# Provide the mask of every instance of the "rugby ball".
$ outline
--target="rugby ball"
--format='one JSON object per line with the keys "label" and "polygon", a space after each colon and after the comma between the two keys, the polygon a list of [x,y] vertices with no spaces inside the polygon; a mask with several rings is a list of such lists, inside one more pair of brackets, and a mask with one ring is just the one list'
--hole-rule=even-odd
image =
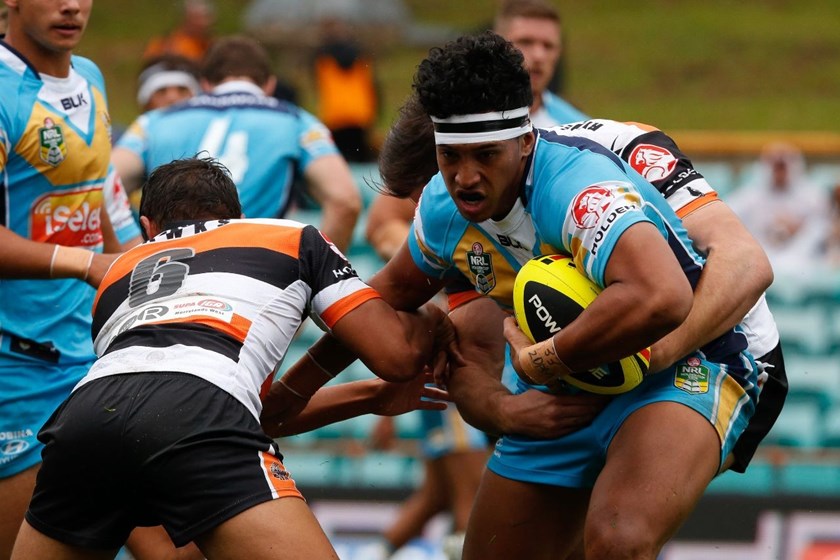
{"label": "rugby ball", "polygon": [[[534,342],[539,342],[552,336],[573,321],[601,292],[601,288],[579,271],[571,258],[563,255],[545,255],[530,260],[521,268],[515,279],[513,297],[515,316],[521,330]],[[647,372],[650,360],[650,348],[646,348],[617,362],[608,363],[588,371],[577,372],[561,378],[565,382],[587,392],[611,395],[624,393],[639,385]]]}

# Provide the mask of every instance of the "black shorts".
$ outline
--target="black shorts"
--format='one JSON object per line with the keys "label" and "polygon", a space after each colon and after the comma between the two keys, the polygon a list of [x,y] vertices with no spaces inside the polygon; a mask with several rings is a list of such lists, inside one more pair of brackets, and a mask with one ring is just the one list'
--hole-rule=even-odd
{"label": "black shorts", "polygon": [[788,384],[782,351],[780,342],[773,350],[755,361],[764,364],[767,369],[768,377],[761,390],[754,414],[750,420],[745,430],[736,443],[733,449],[734,461],[730,469],[736,472],[744,473],[759,444],[769,432],[780,414],[788,392]]}
{"label": "black shorts", "polygon": [[182,546],[225,521],[262,502],[287,496],[302,497],[282,463],[282,456],[248,409],[225,391],[195,376],[169,372],[115,375],[92,381],[75,391],[53,415],[37,436],[45,445],[42,464],[26,519],[37,530],[64,543],[89,548],[108,549],[121,547],[134,527],[163,525],[177,547]]}

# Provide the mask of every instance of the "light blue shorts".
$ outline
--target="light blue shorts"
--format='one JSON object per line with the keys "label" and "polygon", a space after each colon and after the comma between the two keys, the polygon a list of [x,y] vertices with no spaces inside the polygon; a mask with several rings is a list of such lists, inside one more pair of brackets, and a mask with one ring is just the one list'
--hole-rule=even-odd
{"label": "light blue shorts", "polygon": [[[607,451],[612,439],[626,418],[641,407],[656,402],[679,402],[698,412],[715,427],[721,442],[720,458],[722,462],[746,426],[754,411],[758,390],[756,386],[756,369],[751,359],[746,354],[742,354],[744,364],[749,366],[740,369],[747,379],[746,389],[719,364],[700,359],[695,355],[682,360],[666,370],[648,377],[635,389],[614,398],[589,426],[557,439],[541,440],[518,436],[505,436],[499,439],[488,466],[491,471],[509,479],[564,487],[585,488],[593,486],[605,463]],[[520,393],[529,387],[520,383],[516,391]],[[510,384],[510,375],[504,378]]]}
{"label": "light blue shorts", "polygon": [[43,445],[37,439],[37,433],[52,414],[67,397],[75,385],[87,372],[91,363],[68,366],[27,362],[15,362],[1,361],[0,366],[0,478],[6,478],[17,474],[40,462]]}

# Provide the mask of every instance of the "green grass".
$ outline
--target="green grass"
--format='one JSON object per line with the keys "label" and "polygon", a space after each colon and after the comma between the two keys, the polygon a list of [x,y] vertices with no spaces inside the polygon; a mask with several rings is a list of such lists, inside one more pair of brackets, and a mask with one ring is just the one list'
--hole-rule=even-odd
{"label": "green grass", "polygon": [[[566,30],[566,97],[590,115],[649,122],[668,130],[840,131],[840,2],[820,0],[742,2],[722,0],[639,0],[635,2],[604,0],[588,2],[563,2],[561,6]],[[177,17],[179,2],[148,0],[144,2],[97,2],[81,52],[97,61],[105,72],[114,121],[126,123],[135,116],[134,89],[140,54],[148,37],[170,27]],[[390,45],[376,49],[377,70],[386,102],[379,127],[385,128],[409,90],[412,74],[427,49]],[[408,4],[417,21],[470,31],[492,19],[494,0],[409,0]],[[284,67],[277,68],[300,88],[304,107],[315,107],[303,54],[285,49],[278,58]],[[245,1],[217,0],[219,34],[238,32]]]}

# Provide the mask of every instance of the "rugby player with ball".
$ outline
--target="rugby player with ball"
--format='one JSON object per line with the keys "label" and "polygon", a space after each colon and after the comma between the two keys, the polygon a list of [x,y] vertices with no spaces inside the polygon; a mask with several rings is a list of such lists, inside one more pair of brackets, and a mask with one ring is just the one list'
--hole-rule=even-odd
{"label": "rugby player with ball", "polygon": [[[452,362],[449,389],[465,419],[483,429],[503,434],[488,465],[467,531],[464,558],[630,558],[654,560],[662,546],[688,516],[752,415],[758,391],[756,368],[743,333],[730,329],[711,343],[613,398],[588,426],[559,437],[525,435],[510,428],[523,426],[513,418],[540,414],[524,407],[516,395],[538,392],[552,398],[546,383],[634,355],[676,328],[687,317],[704,262],[662,195],[611,151],[587,139],[532,129],[528,111],[532,95],[520,53],[498,36],[490,33],[462,38],[430,52],[415,76],[414,91],[433,124],[439,173],[424,187],[408,242],[370,283],[396,308],[414,308],[442,288],[470,282],[483,297],[453,310],[452,319],[458,326],[464,360]],[[500,327],[479,306],[513,310],[515,276],[530,259],[544,255],[563,255],[602,290],[571,323],[542,342],[532,343],[511,316],[504,321],[516,373],[512,393],[484,367],[497,356]],[[662,367],[653,353],[651,370]]]}

